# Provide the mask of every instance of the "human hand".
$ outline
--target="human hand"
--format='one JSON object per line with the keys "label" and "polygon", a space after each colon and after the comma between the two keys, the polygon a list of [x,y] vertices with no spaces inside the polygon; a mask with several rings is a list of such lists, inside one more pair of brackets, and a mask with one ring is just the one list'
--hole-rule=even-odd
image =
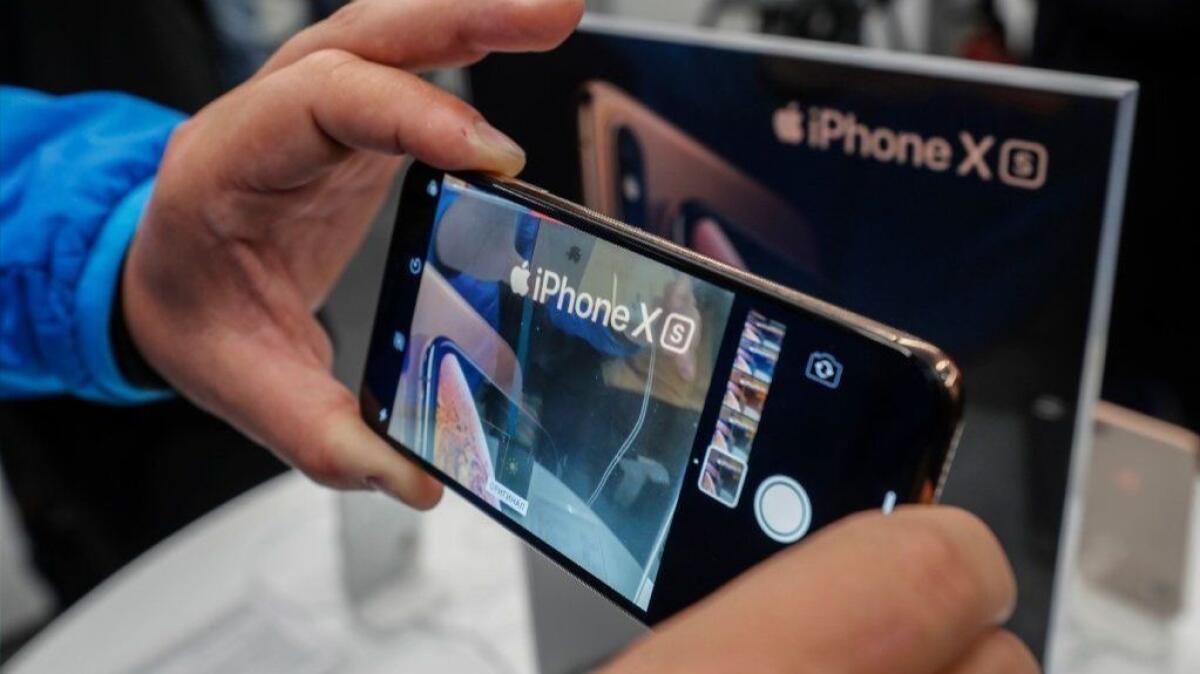
{"label": "human hand", "polygon": [[328,338],[313,316],[365,234],[406,153],[443,169],[479,169],[514,174],[523,166],[524,153],[465,103],[411,74],[434,67],[464,65],[490,52],[549,49],[566,37],[582,15],[582,0],[358,0],[288,41],[254,78],[205,108],[175,131],[160,167],[154,193],[129,251],[123,276],[122,299],[130,334],[147,361],[183,395],[221,417],[321,483],[342,488],[379,488],[417,507],[430,507],[440,498],[441,486],[387,445],[360,420],[356,396],[330,376],[332,352]]}
{"label": "human hand", "polygon": [[1035,674],[1040,668],[1024,645],[1002,626],[1014,609],[1016,590],[1013,574],[996,539],[976,517],[949,507],[914,506],[899,509],[889,516],[871,512],[853,516],[820,532],[800,546],[784,551],[738,578],[696,606],[675,617],[607,666],[608,674],[646,672],[780,672],[850,674]]}

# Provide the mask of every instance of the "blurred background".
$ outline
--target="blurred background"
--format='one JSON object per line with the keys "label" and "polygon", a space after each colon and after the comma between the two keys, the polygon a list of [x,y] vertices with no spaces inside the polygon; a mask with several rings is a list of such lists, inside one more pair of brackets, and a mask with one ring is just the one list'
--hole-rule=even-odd
{"label": "blurred background", "polygon": [[[1194,172],[1178,170],[1195,141],[1183,138],[1193,62],[1189,41],[1200,29],[1196,3],[1179,0],[608,0],[588,2],[592,10],[731,30],[770,33],[897,50],[1130,78],[1141,85],[1103,392],[1104,399],[1200,432],[1200,358],[1194,356],[1186,291],[1197,286],[1191,270],[1200,235],[1189,216],[1190,195],[1183,181]],[[0,529],[0,659],[8,656],[91,589],[151,546],[219,505],[283,471],[284,466],[230,428],[180,399],[137,408],[116,409],[65,398],[0,403],[0,459],[2,463]],[[60,93],[100,89],[118,89],[191,113],[248,77],[273,50],[296,31],[336,10],[338,0],[118,0],[104,4],[79,0],[6,0],[0,8],[0,82]],[[337,345],[336,372],[348,385],[357,388],[390,222],[383,218],[321,314]]]}

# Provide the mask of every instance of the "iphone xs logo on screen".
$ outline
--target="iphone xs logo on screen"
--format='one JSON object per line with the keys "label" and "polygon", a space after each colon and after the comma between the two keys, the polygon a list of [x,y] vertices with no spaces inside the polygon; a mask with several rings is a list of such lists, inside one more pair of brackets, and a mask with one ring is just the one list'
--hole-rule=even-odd
{"label": "iphone xs logo on screen", "polygon": [[[512,292],[521,297],[527,297],[540,304],[553,304],[556,309],[610,329],[637,342],[641,341],[650,346],[656,343],[668,352],[684,354],[691,348],[696,332],[695,318],[676,312],[665,313],[662,307],[652,307],[644,302],[639,302],[632,308],[615,300],[619,280],[614,273],[612,280],[612,297],[599,297],[572,287],[567,276],[548,269],[539,268],[532,272],[527,261],[511,269],[509,281]],[[531,294],[530,279],[531,275],[533,279]]]}

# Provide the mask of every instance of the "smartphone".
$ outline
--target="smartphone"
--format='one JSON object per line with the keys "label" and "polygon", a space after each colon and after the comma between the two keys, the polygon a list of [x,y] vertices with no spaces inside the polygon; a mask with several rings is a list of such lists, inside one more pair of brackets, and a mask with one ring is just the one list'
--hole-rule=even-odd
{"label": "smartphone", "polygon": [[[625,92],[605,81],[593,80],[583,84],[577,115],[584,204],[606,215],[693,248],[709,256],[796,287],[790,276],[803,274],[810,278],[818,275],[818,251],[808,223],[791,204]],[[709,230],[697,237],[691,233],[698,221]],[[775,264],[773,258],[782,254],[788,260],[785,265]],[[786,269],[786,275],[777,277],[771,273]]]}
{"label": "smartphone", "polygon": [[850,513],[937,499],[960,428],[962,397],[959,370],[945,353],[913,336],[756,277],[512,179],[472,173],[447,173],[414,163],[405,178],[363,379],[362,416],[382,437],[497,521],[645,624],[652,625],[685,608],[760,561]]}

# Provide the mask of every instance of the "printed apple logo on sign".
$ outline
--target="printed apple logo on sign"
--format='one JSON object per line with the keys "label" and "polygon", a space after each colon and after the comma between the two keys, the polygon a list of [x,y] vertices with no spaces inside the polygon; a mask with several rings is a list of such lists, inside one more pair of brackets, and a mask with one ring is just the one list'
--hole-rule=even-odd
{"label": "printed apple logo on sign", "polygon": [[526,296],[529,291],[529,282],[530,272],[528,268],[529,263],[526,261],[520,266],[514,266],[510,273],[510,285],[513,292],[521,296]]}
{"label": "printed apple logo on sign", "polygon": [[773,125],[776,136],[779,142],[792,145],[800,145],[804,140],[804,114],[797,102],[793,101],[787,105],[776,110],[773,116]]}

